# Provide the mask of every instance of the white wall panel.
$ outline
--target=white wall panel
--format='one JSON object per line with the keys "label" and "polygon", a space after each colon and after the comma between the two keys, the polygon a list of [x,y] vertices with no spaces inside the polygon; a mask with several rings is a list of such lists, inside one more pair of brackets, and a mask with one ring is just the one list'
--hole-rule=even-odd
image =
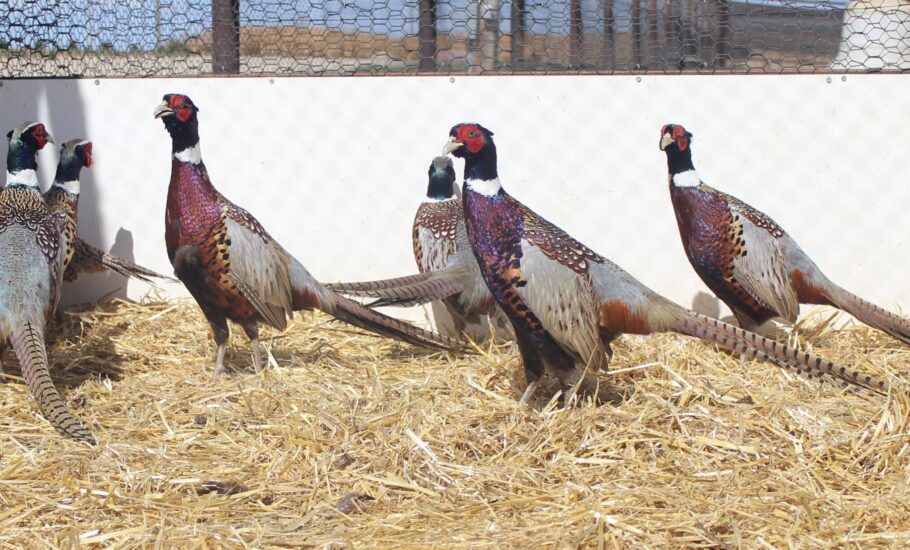
{"label": "white wall panel", "polygon": [[[170,168],[170,139],[152,111],[165,92],[183,92],[198,104],[203,157],[216,186],[231,199],[249,210],[323,282],[399,275],[414,270],[409,238],[413,213],[425,189],[427,168],[456,122],[479,121],[496,133],[503,185],[524,202],[670,298],[689,305],[703,286],[689,266],[681,247],[668,194],[664,154],[658,149],[659,128],[666,122],[682,123],[695,134],[694,158],[704,181],[754,204],[780,222],[836,282],[886,307],[910,309],[910,182],[906,173],[910,78],[895,75],[813,76],[610,76],[118,79],[102,80],[7,80],[0,86],[0,126],[5,132],[25,119],[42,119],[59,142],[82,135],[95,142],[95,166],[85,174],[79,232],[89,241],[165,273],[171,273],[163,241],[163,215]],[[93,300],[125,286],[120,278],[92,275],[67,288],[67,302]],[[56,151],[41,153],[42,176],[50,182],[56,157]],[[149,287],[131,281],[125,294],[138,299]],[[175,295],[183,290],[174,284],[165,289]]]}

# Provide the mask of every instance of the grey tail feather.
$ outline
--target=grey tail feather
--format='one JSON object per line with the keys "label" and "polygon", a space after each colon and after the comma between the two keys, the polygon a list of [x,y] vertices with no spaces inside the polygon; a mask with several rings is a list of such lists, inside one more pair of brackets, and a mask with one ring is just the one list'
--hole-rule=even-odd
{"label": "grey tail feather", "polygon": [[414,326],[406,322],[390,317],[339,295],[334,295],[334,307],[325,311],[340,320],[355,326],[381,335],[398,339],[413,345],[443,350],[455,351],[463,349],[463,344],[457,340],[430,332]]}
{"label": "grey tail feather", "polygon": [[832,363],[810,353],[799,350],[715,319],[688,310],[678,321],[675,331],[710,341],[737,352],[746,354],[751,358],[758,358],[792,370],[809,378],[815,378],[821,381],[836,379],[847,385],[862,387],[878,393],[885,394],[889,392],[889,385],[881,379]]}
{"label": "grey tail feather", "polygon": [[392,306],[401,307],[410,307],[449,297],[463,290],[458,281],[462,274],[458,271],[435,271],[421,274],[382,280],[350,283],[342,283],[325,285],[329,288],[339,293],[351,296],[375,298],[368,306],[372,307]]}
{"label": "grey tail feather", "polygon": [[845,311],[864,323],[888,334],[906,344],[910,345],[910,320],[888,311],[865,300],[839,287],[835,287],[833,292],[828,292],[828,298],[833,302],[835,306]]}
{"label": "grey tail feather", "polygon": [[67,438],[95,445],[96,441],[93,435],[84,427],[82,422],[69,411],[55,387],[50,377],[43,332],[39,328],[28,321],[21,327],[14,330],[10,336],[10,341],[19,361],[25,381],[33,395],[43,415],[60,434]]}

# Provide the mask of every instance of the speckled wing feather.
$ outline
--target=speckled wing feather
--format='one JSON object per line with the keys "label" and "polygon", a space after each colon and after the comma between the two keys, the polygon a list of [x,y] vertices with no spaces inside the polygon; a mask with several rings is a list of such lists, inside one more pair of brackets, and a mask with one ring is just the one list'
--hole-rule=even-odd
{"label": "speckled wing feather", "polygon": [[69,241],[70,236],[65,229],[67,220],[62,214],[58,213],[49,212],[49,219],[47,224],[47,232],[50,233],[49,239],[53,240],[55,235],[57,244],[55,257],[49,259],[52,285],[51,290],[51,302],[45,318],[49,320],[58,307],[62,291],[63,273],[64,275],[66,264],[66,252],[72,248]]}
{"label": "speckled wing feather", "polygon": [[227,203],[222,210],[225,230],[224,240],[220,239],[219,252],[229,266],[226,275],[269,325],[281,330],[287,327],[287,317],[292,313],[292,292],[287,254],[279,244],[273,240],[255,218],[240,207]]}
{"label": "speckled wing feather", "polygon": [[791,282],[790,273],[791,269],[786,253],[784,240],[791,239],[771,218],[732,196],[703,185],[704,190],[724,198],[730,210],[730,225],[732,230],[727,233],[734,251],[732,265],[732,277],[748,294],[762,305],[794,323],[799,313],[799,301]]}
{"label": "speckled wing feather", "polygon": [[523,214],[525,230],[523,236],[528,241],[536,246],[549,258],[554,260],[579,274],[586,274],[589,262],[603,263],[605,259],[569,235],[560,228],[535,213],[525,206],[511,198],[518,205]]}
{"label": "speckled wing feather", "polygon": [[734,259],[733,276],[751,296],[764,306],[791,322],[795,322],[799,312],[799,304],[797,296],[790,279],[790,270],[781,239],[769,236],[766,231],[756,225],[749,219],[737,218],[738,214],[734,213],[734,220],[742,224],[742,245],[743,254]]}
{"label": "speckled wing feather", "polygon": [[[416,214],[413,227],[413,242],[415,259],[421,272],[434,274],[433,279],[422,286],[432,285],[433,298],[443,302],[434,305],[434,316],[443,307],[454,323],[450,328],[447,322],[442,322],[445,332],[451,328],[453,334],[467,333],[482,339],[490,331],[483,317],[490,314],[497,314],[498,332],[502,335],[511,334],[509,323],[505,320],[506,329],[502,326],[504,319],[483,279],[477,262],[472,253],[465,226],[462,200],[456,196],[442,200],[422,203]],[[395,291],[402,296],[414,293],[415,287]],[[452,292],[441,294],[447,285]],[[431,293],[421,291],[420,294],[426,297]],[[397,305],[403,304],[402,300],[396,300]],[[437,317],[438,323],[443,317]]]}
{"label": "speckled wing feather", "polygon": [[524,230],[521,242],[521,255],[515,288],[517,293],[539,320],[543,327],[566,352],[595,370],[606,367],[607,360],[606,349],[600,337],[597,322],[597,301],[593,281],[588,271],[589,266],[604,263],[604,259],[559,228],[509,196],[522,214]]}
{"label": "speckled wing feather", "polygon": [[597,322],[597,306],[592,279],[587,272],[581,273],[546,254],[539,246],[528,240],[522,240],[522,254],[520,272],[527,284],[516,287],[516,292],[541,322],[544,328],[564,350],[585,365],[589,365],[594,370],[605,368],[607,359],[606,350],[600,337]]}
{"label": "speckled wing feather", "polygon": [[754,226],[746,216],[733,212],[728,201],[728,196],[701,183],[698,187],[679,187],[671,186],[670,191],[675,213],[686,255],[698,275],[717,296],[730,306],[741,322],[754,326],[778,314],[754,296],[734,274],[737,264],[748,254],[744,246],[744,225]]}
{"label": "speckled wing feather", "polygon": [[66,241],[64,261],[64,266],[68,267],[71,263],[75,253],[75,248],[78,240],[76,236],[77,228],[77,213],[73,203],[74,199],[65,191],[53,185],[47,192],[44,197],[50,211],[59,213],[62,217],[63,231]]}

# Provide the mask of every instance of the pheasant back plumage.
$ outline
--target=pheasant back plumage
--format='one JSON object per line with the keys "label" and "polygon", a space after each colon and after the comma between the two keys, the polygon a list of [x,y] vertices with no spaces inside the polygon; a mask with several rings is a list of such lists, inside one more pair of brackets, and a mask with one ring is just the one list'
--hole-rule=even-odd
{"label": "pheasant back plumage", "polygon": [[61,277],[60,239],[63,217],[50,211],[37,188],[22,186],[10,186],[0,194],[0,242],[4,251],[4,258],[0,265],[0,271],[4,272],[3,292],[5,304],[1,306],[3,318],[4,339],[16,324],[27,321],[44,323],[52,314],[58,300]]}
{"label": "pheasant back plumage", "polygon": [[64,222],[62,217],[49,210],[42,196],[36,189],[20,186],[10,186],[0,194],[0,233],[13,224],[20,225],[35,233],[37,243],[48,262],[55,262],[58,258],[60,239],[60,231]]}
{"label": "pheasant back plumage", "polygon": [[581,275],[587,274],[590,262],[601,264],[605,262],[604,258],[583,244],[569,235],[563,230],[535,213],[522,204],[512,199],[517,205],[522,217],[525,229],[523,236],[537,247],[549,258],[571,269]]}

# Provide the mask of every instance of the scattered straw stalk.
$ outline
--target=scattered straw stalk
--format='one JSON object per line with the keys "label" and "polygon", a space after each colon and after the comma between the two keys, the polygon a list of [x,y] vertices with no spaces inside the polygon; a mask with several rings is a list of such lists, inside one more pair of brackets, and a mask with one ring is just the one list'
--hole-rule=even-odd
{"label": "scattered straw stalk", "polygon": [[[0,543],[3,547],[70,546],[129,548],[157,544],[185,547],[251,546],[525,548],[673,548],[898,547],[910,543],[909,406],[904,396],[869,397],[796,379],[774,366],[740,360],[694,340],[670,335],[621,339],[612,366],[620,374],[600,376],[628,391],[620,406],[584,404],[566,411],[545,396],[533,409],[516,403],[523,380],[512,346],[484,346],[483,353],[453,358],[376,338],[318,316],[298,319],[283,334],[265,333],[271,368],[252,374],[246,339],[234,337],[227,363],[236,372],[215,378],[211,337],[196,307],[186,302],[114,303],[65,315],[50,350],[55,379],[74,411],[87,421],[101,443],[95,449],[62,440],[42,418],[20,380],[0,385]],[[871,330],[853,328],[814,335],[811,347],[823,356],[887,378],[897,387],[906,389],[910,350]]]}

